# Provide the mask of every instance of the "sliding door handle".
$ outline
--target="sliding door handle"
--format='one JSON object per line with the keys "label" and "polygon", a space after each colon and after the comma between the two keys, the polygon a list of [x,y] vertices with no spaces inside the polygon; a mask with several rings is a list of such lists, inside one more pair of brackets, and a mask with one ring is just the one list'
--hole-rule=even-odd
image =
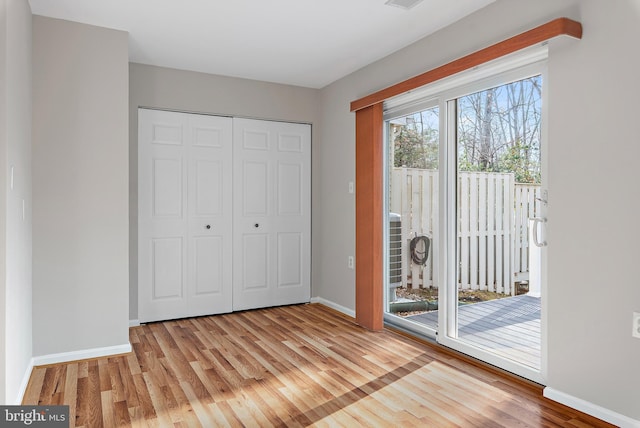
{"label": "sliding door handle", "polygon": [[544,239],[541,243],[538,239],[538,225],[541,223],[546,223],[548,219],[539,217],[534,217],[536,218],[532,218],[533,222],[533,227],[532,236],[534,245],[538,247],[544,247],[548,245],[547,241],[545,240]]}

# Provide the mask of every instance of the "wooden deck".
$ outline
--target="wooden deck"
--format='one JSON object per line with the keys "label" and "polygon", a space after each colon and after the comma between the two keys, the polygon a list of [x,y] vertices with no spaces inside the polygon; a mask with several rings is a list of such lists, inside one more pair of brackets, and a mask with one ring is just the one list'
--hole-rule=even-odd
{"label": "wooden deck", "polygon": [[[459,338],[471,344],[492,352],[498,355],[524,364],[539,370],[541,357],[540,310],[540,298],[523,295],[460,306],[458,311],[459,333]],[[407,319],[437,329],[438,311],[405,317]]]}

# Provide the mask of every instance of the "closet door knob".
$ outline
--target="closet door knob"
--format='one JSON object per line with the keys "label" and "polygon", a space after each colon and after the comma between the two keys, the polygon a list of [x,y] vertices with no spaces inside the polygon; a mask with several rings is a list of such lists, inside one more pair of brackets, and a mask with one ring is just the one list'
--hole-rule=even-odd
{"label": "closet door knob", "polygon": [[211,225],[206,225],[205,228],[207,229],[211,229]]}
{"label": "closet door knob", "polygon": [[254,227],[257,228],[259,227],[259,223],[255,223]]}

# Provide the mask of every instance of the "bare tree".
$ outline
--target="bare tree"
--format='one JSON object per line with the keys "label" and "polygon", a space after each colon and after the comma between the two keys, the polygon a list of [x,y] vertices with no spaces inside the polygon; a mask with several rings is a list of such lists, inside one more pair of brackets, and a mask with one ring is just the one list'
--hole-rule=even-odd
{"label": "bare tree", "polygon": [[511,171],[516,174],[516,181],[539,182],[540,170],[540,163],[541,79],[539,75],[530,78],[475,93],[459,98],[457,103],[458,113],[458,141],[459,165],[462,170],[489,171],[500,172]]}

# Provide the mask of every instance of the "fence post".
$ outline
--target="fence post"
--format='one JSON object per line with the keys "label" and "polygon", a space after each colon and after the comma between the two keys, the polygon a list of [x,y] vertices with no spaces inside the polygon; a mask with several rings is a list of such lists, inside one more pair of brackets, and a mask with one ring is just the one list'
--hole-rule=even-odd
{"label": "fence post", "polygon": [[514,190],[514,175],[509,173],[510,174],[505,174],[506,178],[506,185],[504,186],[505,214],[505,224],[504,231],[508,234],[504,239],[506,246],[505,251],[506,255],[505,260],[509,262],[505,267],[504,279],[506,283],[505,286],[505,294],[509,291],[511,295],[515,295],[514,278],[512,272],[512,267],[514,264],[513,238],[515,234],[513,230],[514,204],[513,200]]}

